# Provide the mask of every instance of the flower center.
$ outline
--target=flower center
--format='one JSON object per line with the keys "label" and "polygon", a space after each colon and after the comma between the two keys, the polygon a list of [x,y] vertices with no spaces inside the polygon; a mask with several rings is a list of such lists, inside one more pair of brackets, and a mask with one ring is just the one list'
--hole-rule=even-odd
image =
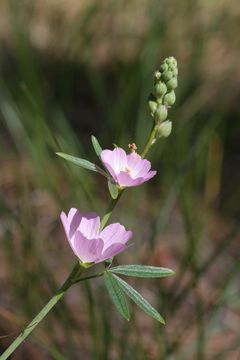
{"label": "flower center", "polygon": [[128,173],[129,175],[131,173],[131,169],[130,168],[126,166],[127,167],[123,168],[123,171]]}

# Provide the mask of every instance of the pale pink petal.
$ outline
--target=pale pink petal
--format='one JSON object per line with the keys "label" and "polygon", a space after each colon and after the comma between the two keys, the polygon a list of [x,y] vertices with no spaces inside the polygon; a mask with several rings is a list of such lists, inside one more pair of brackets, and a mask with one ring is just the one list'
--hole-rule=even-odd
{"label": "pale pink petal", "polygon": [[100,217],[95,213],[82,213],[81,216],[81,221],[77,229],[79,231],[87,238],[90,239],[98,238],[99,237],[100,221]]}
{"label": "pale pink petal", "polygon": [[125,151],[121,148],[118,147],[113,150],[114,157],[113,159],[114,161],[113,168],[119,172],[121,169],[126,167],[127,165],[127,156]]}
{"label": "pale pink petal", "polygon": [[135,179],[139,177],[143,177],[148,173],[151,168],[151,164],[148,160],[144,159],[141,158],[141,156],[135,153],[132,153],[127,156],[128,163],[128,167],[131,169],[130,173],[132,178]]}
{"label": "pale pink petal", "polygon": [[126,244],[132,236],[132,231],[127,231],[124,226],[118,223],[114,223],[104,228],[100,234],[100,238],[104,240],[104,246],[103,251],[104,251],[112,245],[116,243]]}
{"label": "pale pink petal", "polygon": [[153,170],[151,171],[149,171],[144,177],[144,182],[147,181],[152,178],[157,174],[157,171]]}
{"label": "pale pink petal", "polygon": [[148,170],[146,171],[149,171],[151,167],[151,163],[147,160],[146,159],[142,159],[142,157],[138,154],[134,152],[131,153],[127,155],[127,160],[128,166],[134,173],[136,172],[136,168],[139,168],[143,163],[148,164]]}
{"label": "pale pink petal", "polygon": [[117,176],[117,182],[120,186],[125,187],[137,186],[141,184],[143,181],[141,182],[140,179],[133,179],[129,173],[125,172],[120,172]]}
{"label": "pale pink petal", "polygon": [[64,228],[67,239],[68,238],[69,230],[69,224],[68,219],[64,211],[62,211],[60,215],[60,218]]}
{"label": "pale pink petal", "polygon": [[101,255],[103,248],[103,240],[101,239],[92,239],[90,240],[85,237],[78,231],[77,231],[74,238],[73,243],[73,247],[75,255],[83,262],[88,263],[96,262],[101,256]]}
{"label": "pale pink petal", "polygon": [[67,216],[68,218],[69,223],[71,223],[74,217],[77,215],[80,217],[81,217],[81,214],[79,210],[75,208],[71,208],[69,211]]}
{"label": "pale pink petal", "polygon": [[97,262],[100,262],[115,256],[116,255],[126,250],[127,246],[125,244],[121,243],[116,243],[114,244],[113,244],[104,251],[103,252],[101,256]]}
{"label": "pale pink petal", "polygon": [[71,238],[73,237],[80,224],[82,219],[82,215],[79,210],[75,208],[71,208],[68,214],[69,232],[68,236]]}
{"label": "pale pink petal", "polygon": [[127,157],[126,153],[123,149],[118,147],[111,151],[112,150],[104,150],[102,151],[100,156],[103,163],[113,177],[114,178],[115,174],[120,173],[121,169],[126,168],[127,164]]}
{"label": "pale pink petal", "polygon": [[110,150],[103,150],[100,155],[101,160],[104,165],[114,180],[116,181],[115,171],[112,166],[111,167],[109,160],[110,162],[109,158],[112,158],[112,151]]}
{"label": "pale pink petal", "polygon": [[73,244],[73,237],[69,236],[70,225],[69,222],[67,215],[62,211],[60,216],[62,223],[63,224],[67,239],[73,251],[74,251]]}
{"label": "pale pink petal", "polygon": [[71,208],[67,216],[62,210],[60,217],[64,227],[66,235],[69,238],[71,238],[75,232],[80,223],[81,219],[81,213],[75,208]]}

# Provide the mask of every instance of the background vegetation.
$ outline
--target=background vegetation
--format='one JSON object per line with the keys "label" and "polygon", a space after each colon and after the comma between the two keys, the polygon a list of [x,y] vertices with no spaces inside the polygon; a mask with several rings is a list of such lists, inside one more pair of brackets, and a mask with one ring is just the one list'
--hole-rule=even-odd
{"label": "background vegetation", "polygon": [[166,327],[158,324],[133,307],[133,319],[129,324],[121,320],[109,300],[101,279],[73,289],[14,355],[12,359],[137,359],[212,359],[240,359],[239,255],[240,173],[239,166],[240,152],[239,145],[240,125],[239,118],[240,74],[239,63],[240,49],[239,24],[240,13],[238,0],[178,0],[170,2],[163,0],[100,1],[54,0],[2,0],[0,4],[0,192],[0,347],[2,351],[49,298],[68,274],[74,260],[59,220],[60,210],[75,206],[85,211],[94,209],[102,215],[110,199],[104,181],[98,176],[70,165],[55,156],[55,152],[59,150],[97,162],[89,139],[91,134],[96,135],[104,148],[110,147],[113,142],[125,147],[133,140],[140,149],[145,141],[152,121],[147,112],[146,100],[152,89],[154,71],[166,56],[176,56],[179,66],[179,86],[177,90],[177,102],[171,111],[170,118],[173,122],[173,132],[167,140],[161,140],[152,150],[150,156],[154,168],[158,170],[158,177],[142,187],[130,190],[123,195],[114,217],[134,231],[134,244],[127,253],[118,257],[119,263],[141,263],[173,268],[177,274],[173,278],[148,281],[134,280],[136,288],[157,307],[167,320]]}

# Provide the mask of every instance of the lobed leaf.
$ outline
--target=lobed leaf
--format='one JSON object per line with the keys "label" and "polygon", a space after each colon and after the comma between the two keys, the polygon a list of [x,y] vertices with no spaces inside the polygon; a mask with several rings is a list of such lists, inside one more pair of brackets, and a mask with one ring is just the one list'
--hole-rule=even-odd
{"label": "lobed leaf", "polygon": [[72,156],[64,153],[58,152],[56,154],[66,160],[75,164],[76,165],[84,168],[91,171],[97,172],[104,176],[107,176],[107,173],[99,167],[93,163],[92,163],[87,160]]}
{"label": "lobed leaf", "polygon": [[156,309],[154,309],[150,303],[145,299],[133,288],[127,283],[116,275],[114,273],[113,277],[117,280],[118,284],[120,287],[125,293],[127,295],[148,315],[160,322],[160,323],[165,324],[165,322],[163,318]]}
{"label": "lobed leaf", "polygon": [[98,157],[99,155],[100,157],[100,155],[102,151],[102,149],[97,139],[93,134],[91,137],[92,144],[95,151]]}
{"label": "lobed leaf", "polygon": [[129,311],[126,299],[124,294],[121,288],[118,283],[118,282],[111,273],[106,270],[104,273],[104,279],[106,287],[111,298],[118,311],[125,319],[129,321],[130,317]]}
{"label": "lobed leaf", "polygon": [[174,275],[174,271],[170,269],[162,267],[149,266],[141,265],[135,265],[131,264],[133,265],[125,265],[113,267],[110,270],[111,272],[122,275],[138,277],[145,278],[156,278],[165,277],[169,276]]}

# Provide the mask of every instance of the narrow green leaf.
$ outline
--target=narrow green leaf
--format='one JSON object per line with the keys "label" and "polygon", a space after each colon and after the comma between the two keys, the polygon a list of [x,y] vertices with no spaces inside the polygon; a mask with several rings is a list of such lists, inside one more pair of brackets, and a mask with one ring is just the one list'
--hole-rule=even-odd
{"label": "narrow green leaf", "polygon": [[165,322],[161,315],[159,314],[157,310],[153,308],[147,300],[143,298],[141,294],[140,294],[133,288],[127,283],[116,275],[112,276],[117,280],[118,284],[120,287],[125,293],[127,295],[148,315],[160,322],[160,323],[165,324]]}
{"label": "narrow green leaf", "polygon": [[116,184],[113,183],[111,179],[108,179],[108,187],[110,194],[113,199],[116,199],[118,196],[118,189],[116,185]]}
{"label": "narrow green leaf", "polygon": [[126,299],[124,294],[118,283],[113,276],[113,275],[106,270],[104,273],[104,278],[106,287],[111,298],[114,304],[119,312],[125,319],[129,321],[130,317]]}
{"label": "narrow green leaf", "polygon": [[100,155],[102,151],[102,149],[97,139],[93,134],[91,137],[92,144],[95,151],[98,157],[99,155],[100,157]]}
{"label": "narrow green leaf", "polygon": [[114,273],[122,275],[138,277],[145,278],[156,278],[165,277],[169,276],[174,275],[174,271],[170,269],[161,267],[150,266],[138,265],[121,265],[123,266],[119,266],[111,268],[110,271]]}
{"label": "narrow green leaf", "polygon": [[73,163],[78,166],[82,167],[91,171],[97,172],[104,176],[108,176],[106,172],[96,165],[84,159],[83,159],[66,154],[65,153],[57,152],[56,154],[66,160]]}

